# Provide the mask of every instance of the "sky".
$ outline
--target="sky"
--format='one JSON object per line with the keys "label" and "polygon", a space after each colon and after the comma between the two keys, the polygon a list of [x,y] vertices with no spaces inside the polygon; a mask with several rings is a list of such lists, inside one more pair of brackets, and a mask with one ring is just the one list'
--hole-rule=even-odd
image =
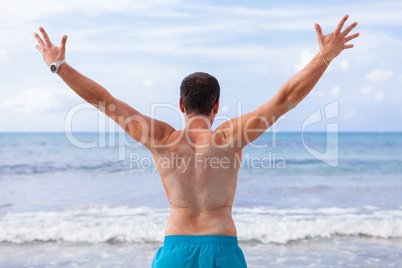
{"label": "sky", "polygon": [[[299,71],[319,52],[314,23],[319,23],[325,34],[331,33],[343,15],[350,14],[347,25],[356,20],[359,24],[354,31],[362,35],[351,42],[356,47],[344,51],[332,63],[312,92],[294,109],[281,118],[274,127],[276,131],[325,131],[328,123],[338,123],[340,131],[402,131],[402,1],[189,1],[175,0],[53,1],[49,0],[31,1],[0,1],[0,132],[29,131],[63,131],[67,128],[77,131],[113,131],[117,127],[80,99],[57,75],[52,74],[35,47],[36,41],[33,35],[41,25],[46,29],[53,43],[59,44],[64,33],[68,35],[66,61],[81,73],[101,84],[114,96],[126,102],[142,113],[167,122],[177,129],[184,125],[183,116],[178,111],[179,89],[182,78],[196,71],[208,72],[219,80],[221,87],[220,112],[215,128],[225,120],[253,110],[272,97],[283,83]],[[306,126],[305,122],[318,111],[322,114],[322,120]],[[336,117],[327,120],[325,114],[327,105],[336,109]]]}

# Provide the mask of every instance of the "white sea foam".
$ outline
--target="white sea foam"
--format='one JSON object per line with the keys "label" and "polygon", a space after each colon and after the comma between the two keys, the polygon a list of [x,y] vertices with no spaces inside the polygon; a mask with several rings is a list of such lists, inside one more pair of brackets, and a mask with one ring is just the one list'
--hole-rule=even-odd
{"label": "white sea foam", "polygon": [[[87,209],[79,209],[50,212],[32,212],[8,213],[0,219],[0,242],[22,243],[36,241],[60,241],[98,243],[107,242],[126,242],[133,243],[159,241],[163,241],[164,227],[169,213],[169,209],[143,207],[94,207]],[[336,235],[348,235],[352,236],[363,235],[384,238],[402,237],[402,210],[382,210],[371,207],[369,210],[365,208],[325,208],[313,209],[309,208],[287,209],[277,209],[266,207],[255,207],[251,208],[234,208],[233,214],[238,231],[239,241],[254,240],[264,243],[285,243],[290,241],[318,237],[330,237]]]}
{"label": "white sea foam", "polygon": [[331,208],[309,209],[311,208],[275,210],[267,208],[241,209],[234,216],[238,231],[238,235],[241,240],[257,240],[263,243],[286,243],[290,241],[318,237],[330,237],[336,235],[345,235],[352,236],[363,235],[384,238],[391,238],[402,237],[402,211],[398,210],[382,210],[362,211],[357,208],[335,208]]}
{"label": "white sea foam", "polygon": [[117,207],[113,208],[105,207],[95,207],[90,209],[80,210],[68,210],[53,212],[37,212],[9,213],[0,219],[0,241],[17,243],[30,242],[37,240],[42,241],[58,241],[81,242],[97,243],[104,242],[131,242],[162,241],[164,233],[164,226],[170,210],[144,207],[131,208],[129,207]]}

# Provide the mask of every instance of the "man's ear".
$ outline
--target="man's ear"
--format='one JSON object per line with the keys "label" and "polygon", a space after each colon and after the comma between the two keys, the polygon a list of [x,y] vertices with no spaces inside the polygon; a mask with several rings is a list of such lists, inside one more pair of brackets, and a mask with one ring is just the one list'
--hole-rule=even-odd
{"label": "man's ear", "polygon": [[214,114],[218,114],[217,113],[219,109],[219,103],[220,99],[219,98],[213,108]]}
{"label": "man's ear", "polygon": [[179,106],[182,113],[185,113],[185,107],[184,106],[181,98],[179,98]]}

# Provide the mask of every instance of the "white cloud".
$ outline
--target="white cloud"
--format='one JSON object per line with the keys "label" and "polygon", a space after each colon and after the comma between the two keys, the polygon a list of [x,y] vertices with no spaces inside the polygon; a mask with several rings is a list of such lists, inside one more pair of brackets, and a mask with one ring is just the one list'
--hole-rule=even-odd
{"label": "white cloud", "polygon": [[322,90],[318,90],[316,91],[312,91],[310,94],[313,96],[317,96],[322,97],[326,95],[324,91]]}
{"label": "white cloud", "polygon": [[366,79],[370,80],[368,81],[378,82],[385,81],[392,77],[393,75],[393,74],[392,70],[390,70],[376,69],[366,75]]}
{"label": "white cloud", "polygon": [[384,96],[383,92],[378,92],[374,95],[374,99],[377,100],[381,100],[385,97]]}
{"label": "white cloud", "polygon": [[3,49],[0,48],[0,62],[5,62],[9,60],[9,56],[7,51]]}
{"label": "white cloud", "polygon": [[14,20],[23,19],[23,21],[28,21],[35,20],[42,17],[52,15],[63,13],[78,12],[90,15],[98,15],[104,12],[118,12],[125,13],[129,12],[149,16],[172,17],[181,17],[186,14],[176,11],[171,10],[168,8],[176,6],[182,1],[176,0],[165,1],[161,0],[135,1],[120,0],[108,1],[90,1],[72,0],[59,2],[57,3],[51,0],[42,0],[40,4],[34,1],[25,0],[20,2],[10,1],[7,2],[6,7],[1,9],[0,14],[3,20]]}
{"label": "white cloud", "polygon": [[339,64],[339,65],[341,68],[341,69],[345,70],[349,69],[349,62],[346,58],[345,60],[342,60]]}
{"label": "white cloud", "polygon": [[325,91],[316,89],[317,90],[314,90],[309,93],[309,95],[313,96],[322,97],[326,95],[326,92]]}
{"label": "white cloud", "polygon": [[360,93],[363,95],[367,95],[369,94],[374,90],[370,87],[363,87],[360,89]]}
{"label": "white cloud", "polygon": [[331,95],[331,96],[335,97],[339,96],[340,91],[340,87],[338,86],[336,86],[332,88],[330,93]]}
{"label": "white cloud", "polygon": [[[5,29],[9,28],[15,32],[12,26],[27,27],[32,27],[32,22],[53,21],[52,16],[69,15],[88,15],[95,19],[104,14],[116,13],[124,15],[129,13],[133,17],[163,17],[184,19],[191,18],[188,22],[171,23],[170,21],[161,27],[160,23],[157,30],[165,28],[162,34],[176,39],[175,33],[183,31],[187,32],[197,26],[199,28],[189,33],[205,36],[205,32],[215,31],[222,35],[230,33],[259,33],[273,31],[307,31],[314,32],[313,22],[317,21],[321,23],[325,32],[327,27],[333,28],[340,18],[338,13],[342,13],[348,9],[353,16],[364,21],[366,25],[380,24],[402,25],[402,18],[399,14],[402,5],[396,1],[388,1],[384,3],[368,2],[362,7],[361,3],[314,6],[304,5],[285,5],[269,8],[265,7],[249,7],[245,4],[241,5],[226,5],[213,2],[200,4],[177,0],[169,0],[129,1],[125,0],[107,1],[85,1],[75,0],[56,2],[49,0],[42,0],[40,4],[34,1],[23,0],[19,1],[8,1],[4,8],[0,9],[0,21]],[[117,32],[126,34],[133,31],[137,33],[136,38],[141,38],[155,29],[155,23],[148,24],[144,23],[124,28]],[[91,28],[91,24],[86,24],[85,29]],[[112,23],[118,27],[124,25]],[[89,30],[96,31],[97,27]]]}
{"label": "white cloud", "polygon": [[229,111],[229,106],[227,105],[223,105],[225,106],[222,106],[220,110],[221,110],[222,113],[225,113]]}
{"label": "white cloud", "polygon": [[341,114],[341,118],[344,119],[351,119],[356,117],[356,111],[355,109],[351,109],[349,110],[348,110]]}
{"label": "white cloud", "polygon": [[31,113],[40,112],[55,111],[60,110],[66,107],[66,102],[71,101],[73,98],[74,94],[70,91],[61,92],[54,89],[44,88],[33,88],[22,92],[15,97],[10,99],[5,100],[0,103],[0,107],[4,109],[10,109],[17,112],[24,112]]}
{"label": "white cloud", "polygon": [[150,88],[154,86],[155,84],[154,80],[150,78],[146,79],[143,83],[143,86],[147,88]]}
{"label": "white cloud", "polygon": [[[292,46],[283,47],[265,46],[261,44],[252,44],[224,43],[218,44],[214,43],[213,39],[219,40],[221,32],[206,32],[198,31],[198,27],[194,27],[190,32],[198,32],[196,36],[189,34],[188,36],[184,31],[174,38],[169,34],[176,30],[169,29],[164,30],[165,35],[156,35],[156,34],[141,36],[141,33],[131,35],[126,34],[127,38],[123,39],[117,41],[110,39],[101,46],[94,46],[94,41],[84,37],[82,33],[77,33],[82,37],[68,48],[69,51],[94,53],[116,53],[116,51],[122,52],[139,53],[147,53],[155,55],[188,56],[203,57],[209,59],[251,60],[276,57],[283,61],[292,52],[298,47]],[[304,61],[306,64],[301,67],[302,69],[314,56],[311,52],[309,55],[313,55],[309,59]],[[119,28],[118,32],[125,32]],[[136,40],[133,44],[134,37]],[[129,31],[134,31],[127,29]]]}
{"label": "white cloud", "polygon": [[295,65],[294,66],[294,70],[297,72],[301,71],[313,58],[314,57],[314,53],[309,50],[305,49],[307,50],[303,50],[300,55],[300,62]]}
{"label": "white cloud", "polygon": [[[147,103],[157,98],[176,102],[176,95],[171,94],[185,74],[202,69],[221,76],[223,81],[234,81],[233,90],[238,93],[242,84],[237,82],[243,76],[250,80],[250,88],[254,88],[269,78],[271,84],[278,85],[309,63],[318,50],[313,23],[319,22],[325,34],[330,33],[346,10],[351,16],[346,25],[356,20],[360,23],[354,32],[360,31],[362,36],[351,42],[357,47],[342,53],[332,66],[335,72],[326,74],[311,95],[330,97],[338,94],[346,98],[352,98],[356,92],[346,89],[350,87],[360,89],[360,94],[371,100],[384,98],[387,102],[397,98],[390,97],[399,85],[391,85],[385,93],[380,93],[374,83],[365,79],[366,73],[380,67],[394,71],[392,79],[400,79],[397,64],[402,61],[402,41],[399,29],[402,24],[402,2],[397,0],[386,0],[382,2],[368,1],[364,3],[325,3],[321,5],[290,3],[267,5],[260,1],[251,4],[247,2],[213,1],[204,2],[172,0],[131,1],[127,0],[105,1],[85,1],[75,0],[60,2],[41,0],[40,6],[34,1],[22,0],[18,1],[5,1],[0,13],[0,32],[7,38],[1,39],[0,62],[8,59],[7,67],[11,71],[1,78],[3,84],[16,89],[25,90],[36,84],[39,88],[49,78],[46,67],[42,77],[40,57],[34,47],[35,40],[32,35],[38,26],[45,26],[55,44],[59,42],[62,34],[68,34],[68,60],[72,65],[98,81],[99,73],[104,74],[101,78],[108,81],[108,89],[130,101],[144,111],[148,109]],[[5,106],[22,111],[62,109],[64,99],[59,96],[47,96],[56,100],[52,105],[46,103],[45,95],[39,98],[46,104],[38,107],[25,96],[5,96],[0,101],[0,108]],[[23,81],[19,81],[18,62],[13,56],[23,58],[26,66],[33,66]],[[134,90],[122,90],[135,82],[141,88],[152,88],[145,91],[139,102]],[[127,68],[118,73],[112,66],[119,65],[134,66],[133,60],[140,66],[139,73]],[[87,59],[92,58],[109,64],[99,64]],[[250,96],[250,101],[258,101],[258,97]],[[173,74],[164,78],[166,70]],[[333,89],[338,84],[342,90]],[[112,69],[110,75],[106,69]],[[57,24],[51,23],[57,19]]]}

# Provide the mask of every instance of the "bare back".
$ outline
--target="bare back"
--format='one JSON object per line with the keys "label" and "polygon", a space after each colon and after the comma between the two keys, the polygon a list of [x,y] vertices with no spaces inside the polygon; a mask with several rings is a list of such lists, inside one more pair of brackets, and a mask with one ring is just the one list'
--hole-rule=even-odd
{"label": "bare back", "polygon": [[170,204],[171,212],[165,230],[165,235],[225,235],[236,236],[236,229],[231,214],[237,183],[237,174],[239,169],[241,157],[241,149],[235,149],[229,146],[222,146],[222,139],[217,133],[210,130],[197,131],[184,129],[180,131],[175,131],[170,135],[167,148],[153,152],[153,156]]}

